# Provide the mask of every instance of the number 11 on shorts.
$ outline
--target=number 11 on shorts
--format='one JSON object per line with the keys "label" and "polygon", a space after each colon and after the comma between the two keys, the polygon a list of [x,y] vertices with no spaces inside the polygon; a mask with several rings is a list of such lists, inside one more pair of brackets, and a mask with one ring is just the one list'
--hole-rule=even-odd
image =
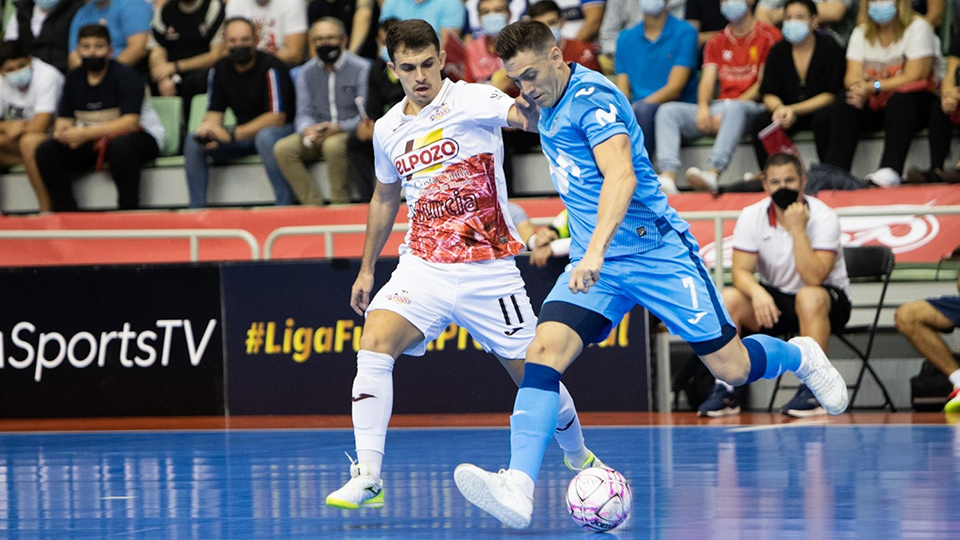
{"label": "number 11 on shorts", "polygon": [[[695,282],[693,277],[683,277],[682,280],[683,287],[690,290],[692,307],[695,311],[699,309],[699,304],[695,287]],[[692,318],[688,319],[688,323],[694,324],[698,323],[707,313],[704,311],[700,311]]]}

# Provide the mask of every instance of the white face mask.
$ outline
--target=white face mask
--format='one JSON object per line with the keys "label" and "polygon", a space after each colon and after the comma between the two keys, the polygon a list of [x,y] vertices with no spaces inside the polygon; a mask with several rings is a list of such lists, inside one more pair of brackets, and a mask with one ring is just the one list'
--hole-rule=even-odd
{"label": "white face mask", "polygon": [[32,71],[29,65],[17,70],[6,74],[5,78],[8,84],[16,88],[26,88],[29,84],[32,77]]}
{"label": "white face mask", "polygon": [[662,12],[666,4],[665,0],[640,0],[640,4],[642,11],[646,14],[650,15],[654,15],[658,14]]}

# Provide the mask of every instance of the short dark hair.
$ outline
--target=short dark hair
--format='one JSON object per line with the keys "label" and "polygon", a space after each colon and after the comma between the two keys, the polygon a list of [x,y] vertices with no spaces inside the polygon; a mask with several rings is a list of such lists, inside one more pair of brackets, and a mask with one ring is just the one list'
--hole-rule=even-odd
{"label": "short dark hair", "polygon": [[541,22],[530,19],[525,19],[506,26],[497,37],[496,54],[504,61],[508,61],[522,51],[546,52],[550,46],[557,45],[548,26]]}
{"label": "short dark hair", "polygon": [[439,37],[431,25],[422,19],[409,19],[397,22],[389,29],[386,38],[386,45],[391,61],[394,59],[395,51],[400,48],[407,49],[411,51],[419,51],[432,46],[439,55],[440,47]]}
{"label": "short dark hair", "polygon": [[[510,10],[510,4],[509,0],[498,0],[504,2],[505,5],[508,11]],[[479,8],[480,4],[486,1],[496,1],[494,0],[478,0],[476,5],[478,10],[479,10]]]}
{"label": "short dark hair", "polygon": [[562,11],[556,2],[552,0],[541,0],[529,6],[527,14],[530,18],[535,18],[550,13],[554,13],[560,17],[562,17]]}
{"label": "short dark hair", "polygon": [[9,61],[27,57],[30,56],[26,48],[21,41],[17,40],[18,41],[8,41],[0,43],[0,66]]}
{"label": "short dark hair", "polygon": [[816,16],[818,13],[817,6],[813,0],[788,0],[783,7],[785,12],[786,8],[792,4],[800,4],[806,8],[811,17]]}
{"label": "short dark hair", "polygon": [[78,42],[85,38],[100,38],[106,40],[107,44],[111,45],[111,40],[109,31],[106,26],[98,24],[92,24],[81,27],[78,33]]}
{"label": "short dark hair", "polygon": [[769,156],[766,161],[764,169],[765,171],[771,167],[776,166],[793,165],[799,176],[804,176],[804,169],[800,158],[794,154],[781,152]]}
{"label": "short dark hair", "polygon": [[390,30],[390,29],[398,23],[400,22],[400,19],[393,17],[384,20],[379,23],[379,29],[384,31],[386,35]]}
{"label": "short dark hair", "polygon": [[225,33],[228,26],[235,22],[242,22],[247,24],[250,29],[252,34],[254,38],[258,37],[258,32],[256,24],[251,20],[245,17],[241,16],[233,16],[235,17],[230,17],[225,20],[222,25],[223,32]]}

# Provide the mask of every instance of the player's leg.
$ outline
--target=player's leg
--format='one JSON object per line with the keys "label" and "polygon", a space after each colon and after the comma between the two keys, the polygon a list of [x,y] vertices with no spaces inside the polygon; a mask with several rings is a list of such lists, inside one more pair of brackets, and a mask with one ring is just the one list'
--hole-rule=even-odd
{"label": "player's leg", "polygon": [[954,358],[947,344],[941,336],[941,332],[949,332],[960,323],[960,295],[912,301],[899,307],[895,313],[895,322],[898,329],[922,355],[948,377],[954,388],[944,409],[945,412],[960,412],[960,366]]}
{"label": "player's leg", "polygon": [[[715,418],[739,414],[742,410],[733,386],[717,378],[713,389],[708,397],[697,409],[698,416]],[[754,333],[760,329],[754,313],[752,302],[742,291],[733,287],[726,287],[722,292],[724,303],[734,324],[740,331],[747,330]]]}

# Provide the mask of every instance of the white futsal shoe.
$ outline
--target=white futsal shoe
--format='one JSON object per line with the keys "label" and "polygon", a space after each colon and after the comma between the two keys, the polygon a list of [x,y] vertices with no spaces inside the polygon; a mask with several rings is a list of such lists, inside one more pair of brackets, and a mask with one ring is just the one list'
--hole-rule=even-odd
{"label": "white futsal shoe", "polygon": [[800,348],[802,354],[801,369],[796,370],[796,375],[804,382],[817,399],[822,407],[831,415],[841,414],[845,411],[849,403],[848,392],[846,383],[840,374],[831,363],[819,345],[812,337],[796,337],[788,341]]}
{"label": "white futsal shoe", "polygon": [[382,508],[384,504],[384,493],[382,480],[371,475],[369,470],[365,465],[357,463],[351,463],[351,479],[341,488],[327,496],[326,502],[328,506],[346,509],[371,508]]}
{"label": "white futsal shoe", "polygon": [[456,469],[454,475],[457,487],[467,500],[495,517],[510,528],[523,529],[530,526],[533,508],[533,499],[525,494],[520,486],[511,476],[511,472],[503,470],[496,474],[485,471],[471,464],[461,464]]}

